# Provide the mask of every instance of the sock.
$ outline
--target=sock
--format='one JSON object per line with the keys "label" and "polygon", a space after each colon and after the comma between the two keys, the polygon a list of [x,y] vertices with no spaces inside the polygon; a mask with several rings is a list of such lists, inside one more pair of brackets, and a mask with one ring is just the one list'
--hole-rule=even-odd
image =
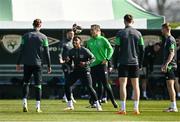
{"label": "sock", "polygon": [[176,101],[172,102],[171,103],[171,108],[176,109],[177,108]]}
{"label": "sock", "polygon": [[121,109],[122,111],[126,111],[126,101],[121,101]]}
{"label": "sock", "polygon": [[147,97],[146,91],[143,91],[143,97]]}
{"label": "sock", "polygon": [[102,100],[107,101],[107,98],[105,97],[103,98],[102,99]]}
{"label": "sock", "polygon": [[63,99],[67,99],[66,95],[64,93]]}
{"label": "sock", "polygon": [[97,107],[101,106],[98,100],[96,102],[95,100],[96,107]]}
{"label": "sock", "polygon": [[23,98],[23,107],[27,107],[27,98]]}
{"label": "sock", "polygon": [[40,101],[36,101],[36,108],[39,109],[40,109]]}
{"label": "sock", "polygon": [[71,98],[74,102],[75,100],[72,93],[71,94]]}
{"label": "sock", "polygon": [[139,101],[134,101],[134,109],[135,111],[139,110]]}
{"label": "sock", "polygon": [[69,100],[67,104],[68,106],[69,107],[73,107],[73,103],[71,99],[70,102]]}

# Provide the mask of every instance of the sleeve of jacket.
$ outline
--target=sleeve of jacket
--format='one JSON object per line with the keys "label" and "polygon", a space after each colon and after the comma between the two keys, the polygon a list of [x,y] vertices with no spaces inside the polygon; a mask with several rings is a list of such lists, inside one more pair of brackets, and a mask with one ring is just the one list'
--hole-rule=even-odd
{"label": "sleeve of jacket", "polygon": [[113,54],[113,49],[109,41],[105,38],[104,37],[104,42],[105,46],[107,49],[107,60],[110,60]]}
{"label": "sleeve of jacket", "polygon": [[140,33],[140,37],[138,41],[139,55],[138,60],[139,58],[139,68],[142,68],[144,57],[145,48],[144,45],[144,41],[142,36]]}
{"label": "sleeve of jacket", "polygon": [[17,60],[17,64],[18,66],[21,62],[22,57],[24,48],[24,40],[22,36],[21,43],[19,53]]}
{"label": "sleeve of jacket", "polygon": [[95,56],[91,53],[89,49],[85,48],[84,49],[86,54],[88,58],[87,62],[85,63],[89,65],[90,64],[94,62],[95,60]]}
{"label": "sleeve of jacket", "polygon": [[52,66],[51,65],[51,62],[49,50],[48,39],[46,37],[43,41],[44,53],[48,67]]}
{"label": "sleeve of jacket", "polygon": [[62,60],[63,56],[62,58],[63,50],[63,42],[61,41],[59,45],[60,50],[59,53],[59,58],[61,58]]}

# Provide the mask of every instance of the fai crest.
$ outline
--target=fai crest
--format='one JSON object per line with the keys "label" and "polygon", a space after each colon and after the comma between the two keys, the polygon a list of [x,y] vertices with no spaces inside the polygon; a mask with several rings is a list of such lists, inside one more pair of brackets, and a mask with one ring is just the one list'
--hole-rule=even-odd
{"label": "fai crest", "polygon": [[1,41],[2,41],[2,44],[5,50],[10,53],[15,53],[18,49],[20,47],[21,41],[21,35],[4,35]]}

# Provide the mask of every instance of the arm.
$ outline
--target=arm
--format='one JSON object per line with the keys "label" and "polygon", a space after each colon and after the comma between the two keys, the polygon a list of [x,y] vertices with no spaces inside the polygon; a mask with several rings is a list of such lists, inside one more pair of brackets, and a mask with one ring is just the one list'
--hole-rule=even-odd
{"label": "arm", "polygon": [[61,63],[65,63],[65,61],[64,61],[62,56],[63,52],[63,42],[60,42],[60,46],[58,47],[60,47],[59,58],[59,62]]}
{"label": "arm", "polygon": [[142,37],[143,36],[141,36],[138,42],[139,44],[138,43],[139,53],[139,57],[138,55],[139,63],[139,68],[141,69],[143,64],[144,56],[145,49],[144,46],[144,41]]}
{"label": "arm", "polygon": [[51,61],[50,56],[48,43],[48,39],[46,38],[47,39],[43,40],[44,53],[47,63],[48,69],[48,73],[51,73]]}
{"label": "arm", "polygon": [[116,36],[115,43],[115,48],[113,56],[113,64],[115,69],[117,69],[118,61],[119,54],[121,41],[120,38],[121,37]]}
{"label": "arm", "polygon": [[170,53],[166,62],[162,67],[161,69],[163,72],[167,72],[168,66],[169,64],[172,60],[175,54],[175,52],[172,48],[172,50],[170,50]]}
{"label": "arm", "polygon": [[19,54],[17,61],[16,65],[17,63],[16,67],[16,70],[19,71],[21,70],[20,63],[22,58],[22,54],[24,49],[24,39],[22,37],[21,42]]}
{"label": "arm", "polygon": [[89,60],[85,63],[88,65],[95,61],[95,56],[91,53],[89,49],[85,48],[88,59]]}
{"label": "arm", "polygon": [[113,54],[113,49],[109,41],[105,38],[104,37],[105,45],[106,49],[107,47],[107,60],[110,60]]}
{"label": "arm", "polygon": [[167,59],[165,63],[162,67],[162,69],[161,67],[162,72],[167,72],[168,66],[169,64],[172,60],[175,55],[175,52],[176,42],[171,42],[169,49],[169,54]]}

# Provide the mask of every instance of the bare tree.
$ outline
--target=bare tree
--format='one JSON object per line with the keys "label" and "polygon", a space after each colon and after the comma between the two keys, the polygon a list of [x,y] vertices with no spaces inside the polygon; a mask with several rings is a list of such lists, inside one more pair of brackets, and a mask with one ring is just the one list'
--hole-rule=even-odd
{"label": "bare tree", "polygon": [[[173,14],[171,13],[174,13],[176,8],[177,12],[179,12],[180,9],[179,8],[176,4],[179,3],[179,0],[153,0],[155,1],[151,0],[131,0],[133,1],[145,9],[149,11],[154,12],[160,15],[163,15],[169,18],[166,18],[171,21],[177,20],[178,16],[176,16]],[[152,5],[152,1],[156,3]]]}

